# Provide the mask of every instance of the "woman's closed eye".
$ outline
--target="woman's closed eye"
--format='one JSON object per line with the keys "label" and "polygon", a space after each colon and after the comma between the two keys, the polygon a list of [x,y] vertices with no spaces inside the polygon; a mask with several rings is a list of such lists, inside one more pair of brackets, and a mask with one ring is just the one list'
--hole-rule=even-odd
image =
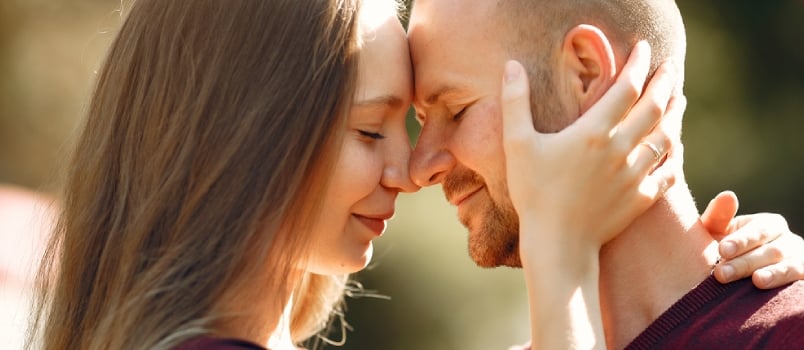
{"label": "woman's closed eye", "polygon": [[358,131],[362,137],[363,136],[374,140],[380,140],[385,138],[386,137],[382,134],[377,132],[372,132],[364,130],[358,130]]}

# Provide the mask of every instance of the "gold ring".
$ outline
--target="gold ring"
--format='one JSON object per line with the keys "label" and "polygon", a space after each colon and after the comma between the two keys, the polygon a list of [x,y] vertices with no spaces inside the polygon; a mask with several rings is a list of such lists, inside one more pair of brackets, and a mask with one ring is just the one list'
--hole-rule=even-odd
{"label": "gold ring", "polygon": [[651,150],[652,153],[654,157],[654,161],[657,162],[659,161],[662,155],[662,153],[658,148],[658,147],[651,143],[647,142],[640,142],[642,143],[638,144],[646,147]]}

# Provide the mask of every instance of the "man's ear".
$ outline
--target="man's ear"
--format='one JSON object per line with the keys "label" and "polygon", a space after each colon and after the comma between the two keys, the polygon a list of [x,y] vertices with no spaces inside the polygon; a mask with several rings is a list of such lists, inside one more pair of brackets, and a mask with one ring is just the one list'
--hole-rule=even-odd
{"label": "man's ear", "polygon": [[583,24],[571,29],[565,36],[561,51],[561,66],[568,81],[571,92],[577,99],[581,114],[593,105],[608,89],[615,79],[616,74],[615,55],[610,42],[603,32],[595,26]]}

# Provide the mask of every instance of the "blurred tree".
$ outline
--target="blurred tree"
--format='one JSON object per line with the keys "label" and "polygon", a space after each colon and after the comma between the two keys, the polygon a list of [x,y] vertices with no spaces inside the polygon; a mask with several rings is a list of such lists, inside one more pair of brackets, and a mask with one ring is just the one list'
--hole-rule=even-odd
{"label": "blurred tree", "polygon": [[804,218],[801,214],[804,205],[804,143],[799,132],[804,124],[804,62],[804,27],[800,19],[804,17],[804,1],[692,1],[677,1],[688,26],[687,93],[689,103],[685,123],[685,138],[688,179],[696,196],[706,199],[723,189],[733,189],[741,199],[741,213],[768,211],[783,213],[796,233],[804,231]]}

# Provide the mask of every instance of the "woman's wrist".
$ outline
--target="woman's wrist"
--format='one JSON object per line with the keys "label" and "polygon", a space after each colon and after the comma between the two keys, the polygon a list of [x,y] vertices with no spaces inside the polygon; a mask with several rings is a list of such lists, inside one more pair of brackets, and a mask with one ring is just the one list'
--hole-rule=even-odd
{"label": "woman's wrist", "polygon": [[528,292],[531,320],[531,334],[534,348],[593,348],[602,340],[602,321],[600,317],[598,293],[599,269],[598,259],[599,248],[585,240],[583,236],[558,229],[549,229],[542,225],[537,229],[530,225],[524,223],[520,230],[520,253]]}
{"label": "woman's wrist", "polygon": [[549,223],[545,221],[538,223],[531,220],[520,220],[520,235],[519,250],[523,265],[529,265],[542,270],[548,269],[555,271],[555,275],[576,284],[582,278],[593,272],[597,274],[599,252],[602,244],[595,242],[593,238],[587,236],[587,232],[572,232],[573,229],[568,226],[561,226]]}

